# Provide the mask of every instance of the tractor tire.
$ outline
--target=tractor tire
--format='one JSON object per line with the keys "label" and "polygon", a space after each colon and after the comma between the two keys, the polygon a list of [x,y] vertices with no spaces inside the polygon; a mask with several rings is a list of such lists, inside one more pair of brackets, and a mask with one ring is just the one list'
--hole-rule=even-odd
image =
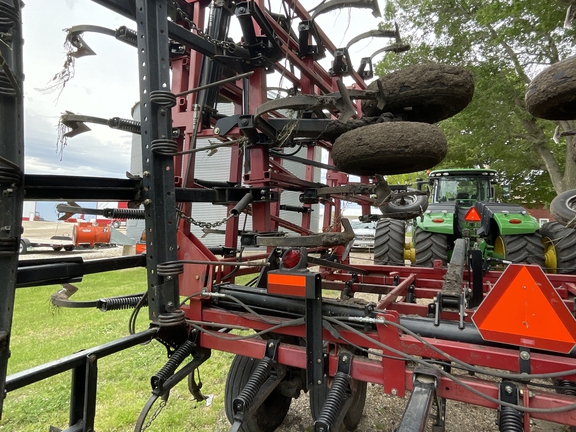
{"label": "tractor tire", "polygon": [[576,56],[570,57],[552,65],[543,71],[532,80],[529,85],[525,97],[526,107],[529,113],[535,117],[551,120],[569,120],[576,119]]}
{"label": "tractor tire", "polygon": [[[352,431],[356,430],[361,420],[366,400],[367,386],[367,382],[363,381],[352,380],[352,386],[354,387],[353,398],[352,402],[343,420],[344,425],[348,431]],[[318,420],[328,394],[328,387],[314,387],[310,389],[310,408],[312,417],[314,421]]]}
{"label": "tractor tire", "polygon": [[447,141],[445,135],[437,126],[424,123],[396,122],[387,122],[367,126],[344,133],[335,140],[331,153],[334,163],[339,170],[351,174],[371,176],[377,174],[387,175],[414,172],[431,168],[441,162],[447,154]]}
{"label": "tractor tire", "polygon": [[446,266],[448,261],[448,237],[446,234],[436,233],[425,231],[420,227],[416,227],[413,236],[413,241],[415,249],[415,265],[423,267],[433,267],[436,260],[441,260],[443,266]]}
{"label": "tractor tire", "polygon": [[553,199],[550,206],[550,212],[557,222],[569,228],[576,228],[576,189],[567,191],[560,194]]}
{"label": "tractor tire", "polygon": [[[400,220],[411,220],[421,216],[426,210],[428,206],[428,195],[408,195],[393,200],[384,205],[380,206],[379,208],[383,215],[388,218]],[[413,191],[413,189],[408,189],[408,192]]]}
{"label": "tractor tire", "polygon": [[[260,406],[251,417],[247,418],[239,429],[242,432],[272,432],[278,428],[283,421],[287,414],[291,404],[292,398],[283,395],[277,386]],[[232,425],[234,422],[233,401],[240,393],[252,375],[259,363],[259,359],[238,355],[236,355],[231,364],[227,377],[225,387],[225,408],[226,416]]]}
{"label": "tractor tire", "polygon": [[[380,115],[386,111],[396,115],[403,115],[405,121],[410,121],[428,123],[435,123],[453,116],[464,109],[471,102],[474,92],[474,82],[472,74],[462,67],[437,64],[419,64],[390,73],[379,79],[382,87],[385,104],[382,109],[378,108],[378,102],[374,100],[365,100],[362,104],[363,115],[371,117]],[[378,91],[378,81],[373,81],[366,90],[373,91]]]}
{"label": "tractor tire", "polygon": [[556,274],[576,274],[576,230],[567,227],[557,222],[548,222],[539,229],[542,236],[542,241],[544,245],[544,253],[545,261],[544,266],[546,272]]}
{"label": "tractor tire", "polygon": [[519,263],[536,264],[544,268],[544,246],[542,242],[542,237],[540,233],[532,234],[510,235],[501,235],[496,238],[494,245],[494,252],[503,255],[505,260],[515,263]]}
{"label": "tractor tire", "polygon": [[375,230],[374,253],[374,264],[379,265],[404,265],[405,223],[394,219],[380,219],[377,224]]}

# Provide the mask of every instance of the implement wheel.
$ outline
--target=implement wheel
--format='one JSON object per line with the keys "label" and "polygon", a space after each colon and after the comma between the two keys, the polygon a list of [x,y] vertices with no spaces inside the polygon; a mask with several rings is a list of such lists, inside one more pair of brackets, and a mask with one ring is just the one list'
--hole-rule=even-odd
{"label": "implement wheel", "polygon": [[374,264],[385,265],[404,265],[405,224],[403,221],[391,219],[380,219],[376,226],[375,233],[374,256]]}
{"label": "implement wheel", "polygon": [[[282,394],[279,387],[276,387],[250,418],[246,419],[238,431],[245,432],[272,432],[278,428],[283,421],[287,414],[291,404],[292,398]],[[259,363],[259,360],[244,356],[236,355],[232,361],[225,385],[225,408],[226,416],[232,425],[234,422],[233,401],[240,393],[252,375]]]}
{"label": "implement wheel", "polygon": [[400,174],[424,170],[433,167],[442,161],[447,153],[447,141],[445,135],[437,126],[424,123],[396,122],[385,122],[362,127],[345,133],[335,140],[331,153],[334,163],[339,170],[347,173],[359,175],[392,174]]}
{"label": "implement wheel", "polygon": [[447,266],[448,256],[448,236],[445,234],[428,232],[419,227],[416,227],[413,236],[413,242],[415,250],[415,266],[428,267],[433,267],[436,260],[441,260],[443,266]]}
{"label": "implement wheel", "polygon": [[536,117],[551,120],[569,120],[576,119],[576,57],[571,57],[554,64],[543,71],[532,80],[528,87],[525,98],[526,108],[530,114]]}
{"label": "implement wheel", "polygon": [[548,273],[561,274],[576,274],[576,232],[573,228],[568,228],[557,222],[548,222],[539,229],[542,236],[542,241],[544,245],[544,265],[545,269]]}
{"label": "implement wheel", "polygon": [[[361,420],[366,400],[367,382],[363,381],[352,380],[353,391],[352,402],[343,420],[344,425],[348,431],[355,431]],[[310,391],[310,408],[312,417],[315,422],[318,419],[321,413],[325,401],[328,394],[328,387],[319,388],[313,387]]]}
{"label": "implement wheel", "polygon": [[550,211],[556,221],[565,226],[572,228],[576,228],[576,189],[563,192],[554,198],[550,206]]}
{"label": "implement wheel", "polygon": [[[396,115],[401,115],[408,121],[435,123],[453,116],[464,109],[472,99],[474,91],[474,83],[472,74],[462,67],[437,64],[422,64],[405,68],[386,75],[379,79],[384,93],[385,106],[381,110],[377,106],[378,102],[374,100],[365,100],[362,104],[362,109],[364,116],[378,116],[385,112],[390,112]],[[378,82],[374,81],[368,86],[367,90],[378,91]]]}
{"label": "implement wheel", "polygon": [[544,268],[544,247],[542,241],[542,237],[539,232],[534,234],[516,235],[501,235],[497,237],[494,243],[494,252],[505,257],[503,259],[516,263],[537,264]]}

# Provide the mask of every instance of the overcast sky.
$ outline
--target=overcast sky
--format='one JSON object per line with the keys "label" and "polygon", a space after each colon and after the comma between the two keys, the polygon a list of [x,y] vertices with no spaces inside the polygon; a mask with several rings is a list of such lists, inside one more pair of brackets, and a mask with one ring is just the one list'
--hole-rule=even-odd
{"label": "overcast sky", "polygon": [[[61,154],[59,149],[57,124],[60,116],[65,111],[105,118],[119,117],[130,118],[133,105],[138,99],[138,76],[136,50],[110,36],[92,33],[85,34],[84,40],[98,55],[79,58],[75,63],[74,77],[61,92],[47,93],[41,90],[49,86],[54,75],[61,71],[66,58],[64,29],[81,24],[95,25],[115,29],[123,25],[135,30],[134,23],[89,0],[26,0],[23,11],[25,90],[25,172],[32,174],[80,175],[125,178],[125,172],[129,170],[131,138],[130,134],[97,125],[90,125],[92,131],[70,139]],[[343,47],[350,39],[359,34],[376,28],[380,20],[373,17],[368,9],[345,9],[327,13],[318,18],[318,24],[329,34],[337,47]],[[392,41],[380,38],[357,42],[351,49],[350,55],[356,69],[362,56],[367,56]],[[311,8],[320,2],[303,2]],[[323,65],[330,68],[330,59],[325,59]],[[270,82],[269,86],[277,86],[279,82]],[[278,6],[274,12],[283,11]],[[46,214],[46,218],[52,219],[52,215]]]}

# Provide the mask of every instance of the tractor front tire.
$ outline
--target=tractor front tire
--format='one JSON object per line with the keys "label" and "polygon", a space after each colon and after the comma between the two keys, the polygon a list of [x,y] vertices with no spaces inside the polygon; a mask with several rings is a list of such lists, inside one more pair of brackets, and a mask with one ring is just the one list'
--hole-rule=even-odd
{"label": "tractor front tire", "polygon": [[544,247],[540,233],[533,234],[511,235],[501,235],[496,238],[494,245],[494,252],[504,256],[504,259],[516,263],[536,264],[544,268]]}
{"label": "tractor front tire", "polygon": [[[385,112],[403,116],[405,121],[411,121],[429,123],[435,123],[453,116],[464,109],[471,102],[474,92],[474,82],[472,74],[462,67],[437,64],[421,64],[408,67],[388,74],[379,79],[383,92],[385,104],[382,108],[378,108],[378,100],[365,100],[362,104],[363,115],[369,117],[378,116]],[[367,91],[378,91],[378,81],[374,81],[368,86]]]}
{"label": "tractor front tire", "polygon": [[572,189],[564,192],[555,197],[552,201],[550,207],[550,211],[552,215],[556,220],[556,221],[565,226],[571,228],[576,228],[576,189]]}
{"label": "tractor front tire", "polygon": [[573,56],[554,64],[543,71],[530,82],[525,97],[526,108],[530,114],[536,117],[549,120],[571,120],[576,119],[576,56]]}
{"label": "tractor front tire", "polygon": [[[239,430],[242,432],[272,432],[278,428],[283,421],[287,414],[291,404],[292,398],[283,395],[277,386],[266,399],[250,417],[245,420]],[[234,422],[233,401],[240,393],[252,375],[259,363],[259,359],[238,355],[236,355],[231,364],[227,377],[225,387],[225,408],[226,416],[232,425]]]}
{"label": "tractor front tire", "polygon": [[544,245],[545,269],[548,273],[561,274],[576,274],[576,230],[567,227],[557,222],[548,222],[539,229],[542,236],[542,241]]}
{"label": "tractor front tire", "polygon": [[405,226],[405,222],[392,219],[380,219],[376,226],[375,232],[374,255],[374,264],[379,265],[404,265]]}
{"label": "tractor front tire", "polygon": [[345,133],[335,140],[331,153],[334,163],[339,170],[350,174],[371,176],[377,174],[387,175],[414,172],[432,168],[443,160],[447,153],[447,140],[443,132],[435,125],[424,123],[396,122],[385,122],[362,127]]}
{"label": "tractor front tire", "polygon": [[422,267],[433,267],[436,260],[441,260],[443,266],[446,266],[448,261],[448,236],[445,234],[426,231],[419,227],[416,227],[413,236],[413,241],[415,249],[415,265]]}

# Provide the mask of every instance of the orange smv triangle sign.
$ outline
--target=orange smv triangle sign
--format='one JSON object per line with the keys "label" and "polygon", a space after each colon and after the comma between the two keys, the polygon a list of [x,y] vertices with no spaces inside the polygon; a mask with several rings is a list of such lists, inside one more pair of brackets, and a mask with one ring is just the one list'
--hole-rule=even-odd
{"label": "orange smv triangle sign", "polygon": [[510,264],[506,269],[472,317],[483,339],[491,341],[544,350],[565,353],[570,352],[576,344],[576,321],[540,267],[533,265]]}

